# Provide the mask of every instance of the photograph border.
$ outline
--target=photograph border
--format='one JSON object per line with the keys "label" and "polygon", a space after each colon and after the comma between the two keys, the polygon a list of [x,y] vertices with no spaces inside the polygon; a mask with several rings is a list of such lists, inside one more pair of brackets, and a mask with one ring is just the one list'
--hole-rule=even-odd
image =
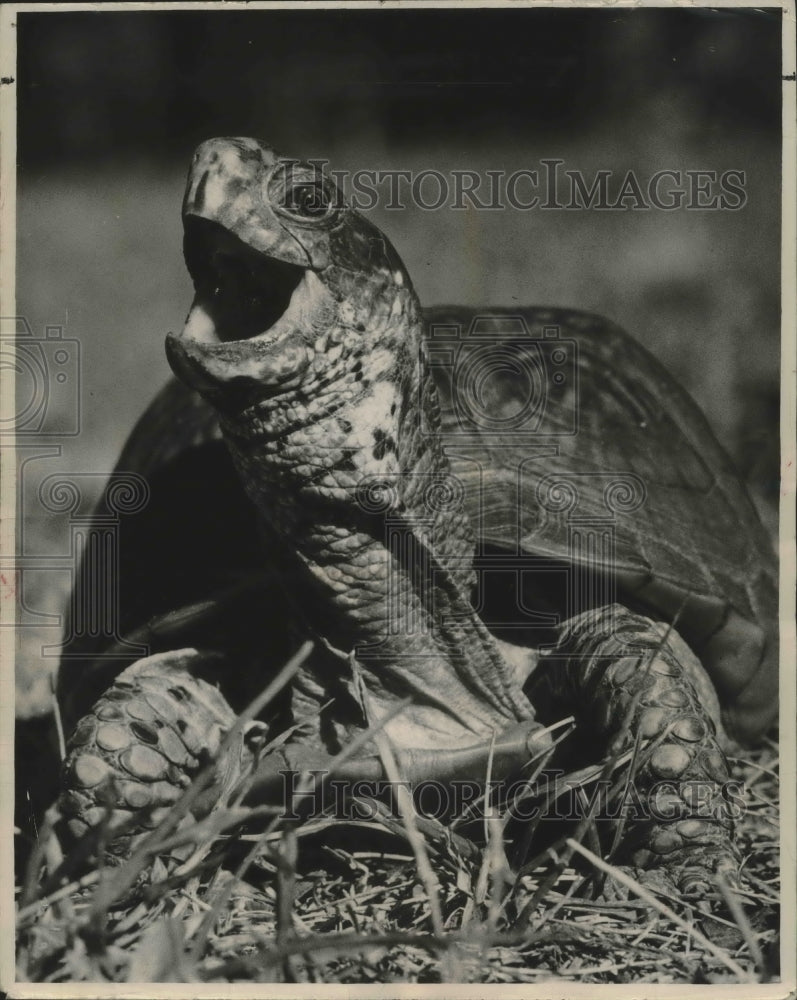
{"label": "photograph border", "polygon": [[[712,8],[780,8],[783,12],[782,224],[781,247],[781,446],[780,561],[780,629],[781,839],[782,914],[781,981],[769,984],[678,985],[636,984],[600,986],[557,981],[529,984],[420,986],[406,983],[374,987],[335,985],[142,984],[73,984],[17,983],[14,979],[14,884],[13,875],[14,793],[13,749],[14,715],[14,600],[0,601],[0,769],[0,931],[0,984],[10,997],[346,997],[351,996],[400,997],[532,997],[565,996],[692,997],[697,994],[720,997],[773,998],[792,996],[797,988],[795,948],[795,887],[797,883],[797,818],[795,750],[797,739],[795,592],[795,497],[797,490],[797,449],[794,442],[797,423],[797,300],[794,275],[797,271],[797,227],[795,212],[797,177],[795,77],[795,0],[754,4],[725,0],[713,2],[651,3],[628,0],[568,3],[567,9]],[[15,16],[30,11],[44,18],[51,12],[94,10],[99,18],[117,11],[216,10],[223,12],[301,8],[309,18],[314,10],[336,8],[361,9],[504,8],[521,6],[516,0],[496,2],[394,0],[332,3],[303,0],[283,3],[121,3],[91,4],[3,4],[1,9],[0,88],[0,224],[0,316],[16,316],[16,139],[17,129]],[[16,485],[13,444],[2,442],[0,550],[12,559],[15,552]],[[14,415],[14,374],[7,369],[0,372],[0,417],[7,420]],[[534,0],[522,6],[563,9],[560,0]]]}

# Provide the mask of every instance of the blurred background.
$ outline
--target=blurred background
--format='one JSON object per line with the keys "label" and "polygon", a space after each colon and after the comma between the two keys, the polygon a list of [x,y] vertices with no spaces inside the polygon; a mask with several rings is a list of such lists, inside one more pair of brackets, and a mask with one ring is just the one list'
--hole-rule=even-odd
{"label": "blurred background", "polygon": [[[18,16],[18,122],[17,311],[39,338],[47,326],[60,326],[69,343],[69,379],[50,398],[43,431],[26,439],[31,446],[57,445],[27,464],[23,487],[27,531],[24,556],[68,556],[68,519],[43,509],[37,492],[43,478],[56,472],[83,473],[84,501],[91,504],[137,417],[169,374],[163,351],[164,334],[181,326],[192,295],[181,252],[180,202],[192,147],[210,135],[257,135],[290,156],[326,158],[336,169],[503,170],[538,169],[540,159],[557,157],[590,180],[597,170],[636,171],[643,180],[659,170],[744,170],[747,201],[739,211],[525,211],[387,210],[382,203],[368,213],[401,253],[423,302],[507,305],[536,303],[594,310],[622,324],[667,365],[701,404],[774,530],[779,479],[780,19],[772,10],[513,9],[28,12]],[[70,584],[68,571],[26,573],[23,614],[31,627],[20,630],[20,709],[35,712],[49,701],[42,679],[41,636],[58,643],[60,603]]]}

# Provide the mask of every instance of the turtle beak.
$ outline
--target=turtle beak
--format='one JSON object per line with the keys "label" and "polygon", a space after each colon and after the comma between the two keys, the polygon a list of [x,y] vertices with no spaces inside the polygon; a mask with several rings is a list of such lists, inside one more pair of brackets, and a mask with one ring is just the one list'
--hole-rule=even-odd
{"label": "turtle beak", "polygon": [[238,407],[298,385],[312,358],[313,332],[335,306],[331,296],[314,270],[269,256],[237,238],[219,223],[190,215],[185,220],[184,256],[195,287],[195,297],[181,334],[167,337],[167,355],[175,373],[218,405],[231,404]]}

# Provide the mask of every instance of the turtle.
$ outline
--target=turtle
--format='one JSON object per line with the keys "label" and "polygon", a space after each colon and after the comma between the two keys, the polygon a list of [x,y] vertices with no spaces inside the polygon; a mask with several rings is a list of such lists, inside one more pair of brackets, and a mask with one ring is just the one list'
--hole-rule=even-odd
{"label": "turtle", "polygon": [[[175,375],[134,428],[116,468],[146,478],[150,505],[125,521],[119,556],[121,627],[115,641],[91,636],[59,666],[58,697],[69,737],[60,805],[68,835],[78,836],[112,817],[122,831],[106,845],[118,861],[205,767],[217,768],[206,810],[247,775],[250,801],[273,795],[286,771],[328,767],[335,754],[370,727],[381,729],[410,780],[472,778],[522,776],[530,761],[553,751],[550,725],[565,715],[576,719],[569,744],[577,758],[598,761],[623,752],[646,817],[626,830],[624,858],[639,868],[664,872],[685,892],[738,870],[726,748],[756,742],[774,721],[778,705],[776,564],[771,542],[741,481],[697,405],[642,345],[608,319],[570,309],[421,307],[406,268],[389,240],[318,166],[280,155],[259,139],[224,137],[202,142],[191,162],[183,205],[184,255],[196,292],[182,332],[166,336],[166,355]],[[308,635],[316,644],[262,721],[235,728],[235,715]],[[381,773],[376,746],[366,741],[349,765],[351,775]],[[86,560],[75,593],[96,587],[96,561]]]}

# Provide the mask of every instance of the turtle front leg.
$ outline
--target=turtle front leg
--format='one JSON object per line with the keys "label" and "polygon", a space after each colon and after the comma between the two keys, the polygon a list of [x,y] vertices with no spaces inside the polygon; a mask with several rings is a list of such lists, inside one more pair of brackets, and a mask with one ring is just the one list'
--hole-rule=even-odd
{"label": "turtle front leg", "polygon": [[557,711],[575,715],[586,745],[594,738],[612,755],[636,749],[627,767],[633,767],[634,817],[624,833],[623,854],[634,865],[644,868],[663,868],[685,895],[709,891],[716,872],[735,881],[740,859],[733,841],[733,788],[721,743],[724,739],[715,690],[699,661],[673,628],[633,613],[617,604],[584,613],[564,623],[557,648],[542,658],[533,680],[532,700],[541,716]]}
{"label": "turtle front leg", "polygon": [[119,864],[168,813],[206,765],[213,768],[211,783],[195,800],[179,826],[183,827],[209,812],[233,790],[250,765],[263,737],[261,723],[249,723],[236,740],[227,739],[237,716],[216,687],[198,676],[211,658],[218,661],[218,656],[188,648],[149,656],[130,665],[78,723],[70,737],[62,770],[62,792],[59,803],[65,837],[72,840],[105,823],[105,847],[108,862]]}

